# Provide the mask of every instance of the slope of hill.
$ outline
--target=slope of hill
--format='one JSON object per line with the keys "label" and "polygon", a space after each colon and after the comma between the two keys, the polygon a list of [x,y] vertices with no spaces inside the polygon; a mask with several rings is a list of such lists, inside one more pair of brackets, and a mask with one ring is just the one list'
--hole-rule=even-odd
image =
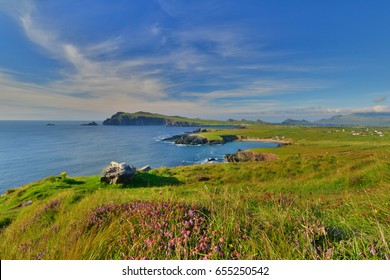
{"label": "slope of hill", "polygon": [[303,119],[304,120],[302,120],[287,119],[282,122],[281,123],[281,124],[286,125],[314,125],[314,124],[308,121]]}
{"label": "slope of hill", "polygon": [[355,113],[347,115],[337,115],[332,117],[328,119],[322,119],[314,122],[315,124],[320,125],[350,126],[390,126],[390,113],[384,113],[369,112],[365,113]]}

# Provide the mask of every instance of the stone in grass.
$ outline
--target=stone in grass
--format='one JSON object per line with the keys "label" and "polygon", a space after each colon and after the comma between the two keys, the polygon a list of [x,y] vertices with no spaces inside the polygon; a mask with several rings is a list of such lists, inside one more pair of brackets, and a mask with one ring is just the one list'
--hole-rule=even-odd
{"label": "stone in grass", "polygon": [[133,178],[136,172],[136,168],[129,164],[124,163],[126,162],[118,163],[113,161],[107,166],[103,169],[103,171],[102,175],[100,179],[101,182],[105,182],[111,184],[124,184],[130,182]]}
{"label": "stone in grass", "polygon": [[153,169],[149,166],[151,165],[147,165],[143,167],[138,169],[138,171],[142,172],[146,172],[146,173],[150,171],[151,170]]}

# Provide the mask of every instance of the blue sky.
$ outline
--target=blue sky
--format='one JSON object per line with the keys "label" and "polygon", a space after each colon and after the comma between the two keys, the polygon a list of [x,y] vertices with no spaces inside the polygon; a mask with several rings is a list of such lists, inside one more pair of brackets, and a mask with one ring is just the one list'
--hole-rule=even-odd
{"label": "blue sky", "polygon": [[89,120],[103,120],[118,111],[134,112],[139,110],[174,115],[219,119],[260,119],[268,121],[281,121],[287,118],[314,120],[335,115],[369,111],[390,112],[390,1],[340,1],[328,0],[318,1],[244,0],[240,1],[116,0],[40,0],[0,0],[0,119]]}

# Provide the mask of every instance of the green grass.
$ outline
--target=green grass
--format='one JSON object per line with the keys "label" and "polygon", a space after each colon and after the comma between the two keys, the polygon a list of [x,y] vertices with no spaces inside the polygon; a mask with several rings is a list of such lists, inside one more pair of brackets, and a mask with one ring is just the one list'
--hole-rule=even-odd
{"label": "green grass", "polygon": [[294,144],[274,149],[255,149],[256,152],[277,154],[277,160],[266,162],[227,163],[156,169],[148,173],[137,173],[133,181],[126,185],[110,185],[99,182],[99,176],[64,178],[53,176],[7,192],[0,197],[0,259],[7,259],[256,259],[390,259],[389,241],[390,237],[390,129],[385,130],[385,136],[368,135],[352,136],[352,128],[333,128],[266,126],[258,126],[245,129],[211,131],[209,137],[233,134],[255,138],[269,138],[280,135],[293,140]]}

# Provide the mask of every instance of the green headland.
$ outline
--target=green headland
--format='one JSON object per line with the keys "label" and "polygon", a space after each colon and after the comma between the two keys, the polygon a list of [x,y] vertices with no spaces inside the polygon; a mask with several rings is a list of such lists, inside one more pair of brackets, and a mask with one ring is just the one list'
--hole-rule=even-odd
{"label": "green headland", "polygon": [[[212,164],[170,168],[162,167],[146,173],[137,172],[133,180],[125,185],[111,185],[100,182],[100,176],[72,177],[64,172],[18,188],[8,190],[0,198],[0,259],[303,259],[307,260],[318,259],[390,259],[390,129],[369,127],[307,127],[257,124],[253,122],[244,128],[208,130],[199,134],[209,139],[221,139],[223,135],[234,135],[241,141],[288,141],[290,145],[283,145],[277,148],[254,149],[250,152],[262,154],[274,154],[271,160]],[[195,123],[199,120],[192,119],[186,121]]]}
{"label": "green headland", "polygon": [[234,126],[241,125],[247,123],[253,124],[262,122],[260,121],[256,122],[244,120],[235,120],[231,119],[227,121],[213,120],[207,120],[196,118],[190,118],[178,116],[170,116],[154,113],[140,111],[134,113],[118,112],[105,120],[102,125],[138,125],[152,125],[175,126],[197,126],[195,127],[204,126]]}

